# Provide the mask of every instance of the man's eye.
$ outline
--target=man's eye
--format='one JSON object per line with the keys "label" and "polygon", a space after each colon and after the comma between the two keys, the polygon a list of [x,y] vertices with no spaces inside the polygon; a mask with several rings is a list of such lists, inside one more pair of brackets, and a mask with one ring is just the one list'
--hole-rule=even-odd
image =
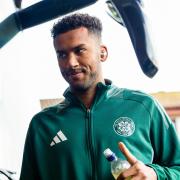
{"label": "man's eye", "polygon": [[60,59],[65,59],[67,56],[67,54],[63,52],[58,52],[57,54],[57,58]]}
{"label": "man's eye", "polygon": [[76,48],[76,52],[75,50],[76,54],[79,54],[77,55],[85,53],[86,49],[84,48],[78,48],[77,50]]}

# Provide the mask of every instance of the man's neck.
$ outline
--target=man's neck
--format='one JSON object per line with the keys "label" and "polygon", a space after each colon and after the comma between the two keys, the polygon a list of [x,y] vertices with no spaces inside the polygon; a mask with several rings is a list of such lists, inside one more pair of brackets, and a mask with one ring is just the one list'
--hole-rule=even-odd
{"label": "man's neck", "polygon": [[83,92],[74,92],[75,95],[80,99],[87,109],[89,109],[91,106],[93,102],[96,92],[96,87],[92,87],[94,88],[91,88]]}

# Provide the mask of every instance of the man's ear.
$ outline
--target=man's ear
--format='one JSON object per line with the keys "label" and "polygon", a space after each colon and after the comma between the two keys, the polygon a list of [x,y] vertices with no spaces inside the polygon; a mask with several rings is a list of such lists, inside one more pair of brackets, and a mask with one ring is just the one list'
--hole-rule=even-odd
{"label": "man's ear", "polygon": [[106,46],[102,45],[101,44],[100,51],[100,60],[103,62],[107,59],[108,55],[108,51]]}

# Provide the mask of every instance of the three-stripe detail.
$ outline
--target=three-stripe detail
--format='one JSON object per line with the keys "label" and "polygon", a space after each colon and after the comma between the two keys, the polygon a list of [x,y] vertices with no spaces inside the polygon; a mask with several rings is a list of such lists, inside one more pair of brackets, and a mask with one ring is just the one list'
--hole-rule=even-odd
{"label": "three-stripe detail", "polygon": [[63,134],[64,133],[60,130],[57,134],[53,139],[51,143],[50,142],[50,146],[54,146],[54,145],[59,143],[63,141],[66,141],[67,139],[67,137]]}

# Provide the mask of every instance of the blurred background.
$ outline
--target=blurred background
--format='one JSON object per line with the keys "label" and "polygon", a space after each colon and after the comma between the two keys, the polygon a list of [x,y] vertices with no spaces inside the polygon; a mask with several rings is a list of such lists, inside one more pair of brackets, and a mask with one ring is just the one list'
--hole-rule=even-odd
{"label": "blurred background", "polygon": [[[28,126],[31,119],[34,114],[41,110],[40,99],[47,99],[62,98],[63,91],[67,88],[67,84],[63,79],[59,71],[55,53],[53,47],[50,30],[58,18],[53,20],[21,32],[2,48],[0,50],[0,168],[8,169],[17,172],[17,178],[19,175],[22,158],[24,142]],[[144,75],[139,65],[126,28],[120,25],[109,17],[105,11],[103,0],[86,8],[80,10],[80,12],[85,12],[98,17],[102,20],[103,26],[103,41],[107,46],[109,50],[109,59],[103,64],[105,77],[111,79],[114,83],[120,87],[141,90],[148,93],[155,93],[163,92],[179,94],[180,90],[180,52],[179,48],[180,38],[180,25],[178,17],[180,16],[180,0],[144,0],[144,6],[146,14],[149,19],[156,56],[159,64],[159,72],[151,79]],[[1,0],[0,5],[0,21],[1,21],[16,10],[12,0]],[[22,1],[22,8],[27,7],[37,2],[37,0]]]}

